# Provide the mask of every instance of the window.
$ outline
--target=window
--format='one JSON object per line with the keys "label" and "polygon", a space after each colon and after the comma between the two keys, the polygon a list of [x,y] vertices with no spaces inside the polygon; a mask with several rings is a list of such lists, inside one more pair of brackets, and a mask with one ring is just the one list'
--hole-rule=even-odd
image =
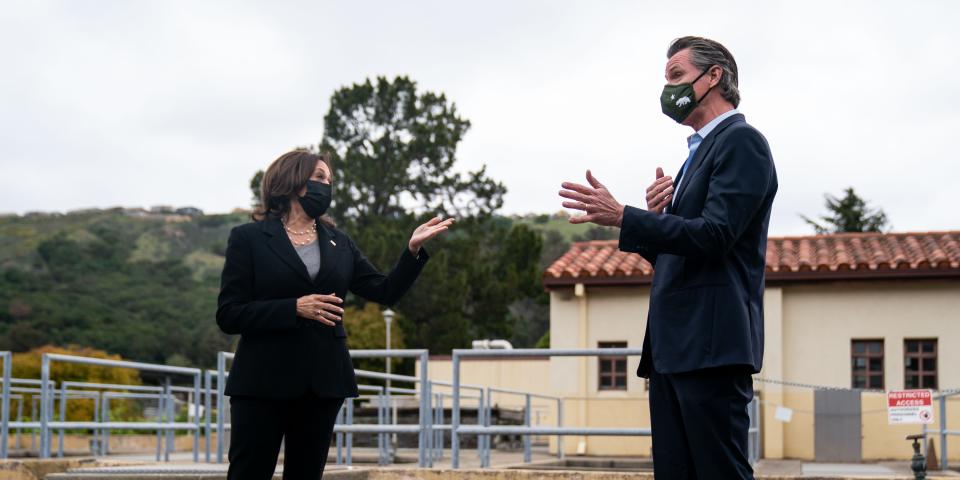
{"label": "window", "polygon": [[907,339],[905,343],[905,388],[909,389],[924,388],[937,389],[937,339]]}
{"label": "window", "polygon": [[[598,357],[599,375],[599,390],[627,390],[627,356],[612,356],[610,357]],[[627,342],[599,342],[599,348],[627,348]]]}
{"label": "window", "polygon": [[884,357],[884,345],[883,340],[852,340],[851,350],[852,370],[852,387],[866,389],[884,389],[884,371],[883,367]]}

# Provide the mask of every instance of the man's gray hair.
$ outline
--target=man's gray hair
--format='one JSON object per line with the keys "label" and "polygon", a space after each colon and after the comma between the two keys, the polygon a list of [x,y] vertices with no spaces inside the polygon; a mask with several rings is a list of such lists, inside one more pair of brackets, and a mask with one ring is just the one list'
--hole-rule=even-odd
{"label": "man's gray hair", "polygon": [[718,42],[703,37],[685,36],[672,41],[667,52],[668,60],[681,50],[689,49],[691,61],[701,72],[715,65],[721,67],[723,72],[718,86],[724,99],[728,101],[735,107],[739,106],[740,96],[738,85],[738,69],[733,56],[728,49]]}

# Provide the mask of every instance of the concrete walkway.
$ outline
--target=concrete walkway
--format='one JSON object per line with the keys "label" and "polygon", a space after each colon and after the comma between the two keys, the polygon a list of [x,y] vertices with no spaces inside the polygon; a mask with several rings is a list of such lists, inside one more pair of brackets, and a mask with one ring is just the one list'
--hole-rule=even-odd
{"label": "concrete walkway", "polygon": [[[337,479],[391,480],[397,478],[430,480],[434,478],[485,479],[579,478],[583,480],[644,479],[652,478],[649,459],[604,459],[585,457],[566,457],[571,462],[595,464],[596,468],[581,468],[558,464],[555,456],[541,448],[533,450],[533,464],[523,464],[522,452],[493,451],[491,455],[491,469],[480,470],[476,451],[468,450],[462,452],[460,470],[452,471],[448,450],[430,471],[416,469],[417,450],[413,449],[401,449],[396,457],[399,463],[382,468],[375,465],[377,454],[375,449],[353,448],[354,466],[336,465],[335,448],[329,460],[326,477]],[[153,455],[115,455],[99,459],[83,459],[82,465],[72,462],[71,474],[51,475],[51,479],[67,480],[85,478],[135,479],[142,478],[165,479],[192,479],[215,480],[225,478],[227,464],[193,463],[191,454],[186,452],[173,455],[170,462],[155,462]],[[868,464],[807,463],[793,460],[761,460],[755,467],[757,478],[771,480],[794,479],[913,479],[908,462],[887,462]],[[960,477],[958,472],[930,472],[928,478],[947,479]],[[605,460],[607,465],[615,464],[628,465],[631,471],[617,471],[603,465]],[[282,471],[282,463],[275,472],[279,475]],[[0,462],[0,472],[6,471]],[[32,463],[39,460],[23,460]]]}

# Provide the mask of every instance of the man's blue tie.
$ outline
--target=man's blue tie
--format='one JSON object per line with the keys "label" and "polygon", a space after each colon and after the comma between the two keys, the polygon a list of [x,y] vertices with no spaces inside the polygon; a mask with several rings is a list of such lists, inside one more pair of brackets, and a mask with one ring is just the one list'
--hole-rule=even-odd
{"label": "man's blue tie", "polygon": [[673,199],[671,201],[671,207],[673,206],[681,183],[692,160],[702,140],[699,134],[695,133],[688,138],[688,144],[689,152],[688,157],[682,166],[680,174],[674,183]]}

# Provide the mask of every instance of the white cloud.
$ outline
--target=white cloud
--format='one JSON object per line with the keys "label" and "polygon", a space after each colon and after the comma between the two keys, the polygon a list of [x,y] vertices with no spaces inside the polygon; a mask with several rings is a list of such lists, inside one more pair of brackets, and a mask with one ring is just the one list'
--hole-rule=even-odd
{"label": "white cloud", "polygon": [[473,126],[459,150],[464,170],[487,164],[491,175],[507,184],[506,213],[559,210],[559,182],[580,179],[588,166],[624,201],[639,204],[657,165],[676,172],[686,155],[684,138],[690,133],[658,112],[665,48],[673,37],[696,33],[723,41],[736,55],[741,72],[742,112],[769,138],[777,163],[781,185],[770,233],[776,235],[810,232],[797,214],[817,215],[822,209],[822,195],[851,186],[888,213],[897,230],[960,229],[958,181],[960,177],[952,140],[960,117],[960,94],[954,86],[960,70],[958,57],[949,53],[960,39],[955,26],[960,6],[949,2],[700,2],[682,5],[645,2],[361,2],[232,2],[13,2],[0,11],[0,106],[0,211],[61,210],[91,206],[172,204],[222,211],[247,204],[249,176],[288,148],[318,141],[329,96],[337,87],[378,75],[409,75],[425,89],[445,92]]}

